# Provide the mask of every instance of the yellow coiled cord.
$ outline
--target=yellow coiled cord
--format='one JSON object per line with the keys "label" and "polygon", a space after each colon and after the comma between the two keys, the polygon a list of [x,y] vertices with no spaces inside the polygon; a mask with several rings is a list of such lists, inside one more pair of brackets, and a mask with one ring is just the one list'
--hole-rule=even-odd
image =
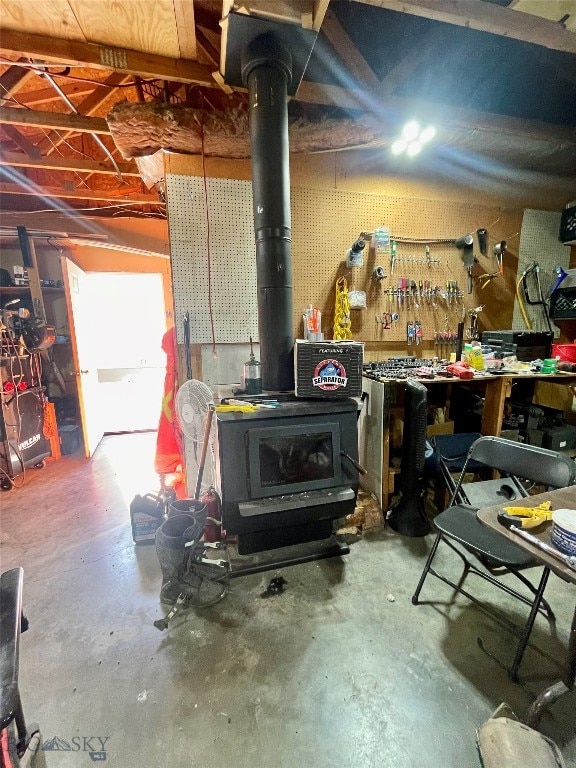
{"label": "yellow coiled cord", "polygon": [[336,281],[335,290],[335,305],[333,339],[337,341],[345,341],[352,339],[350,308],[347,280],[342,276]]}

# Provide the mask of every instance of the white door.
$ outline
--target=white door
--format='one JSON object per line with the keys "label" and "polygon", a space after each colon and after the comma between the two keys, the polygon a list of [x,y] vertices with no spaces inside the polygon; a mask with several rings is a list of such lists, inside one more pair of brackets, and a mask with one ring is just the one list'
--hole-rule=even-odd
{"label": "white door", "polygon": [[86,273],[66,257],[62,257],[62,267],[71,336],[74,365],[78,383],[79,405],[86,458],[92,456],[103,436],[103,426],[97,368],[94,356],[95,345],[94,338],[98,328],[98,318],[91,309],[90,292]]}

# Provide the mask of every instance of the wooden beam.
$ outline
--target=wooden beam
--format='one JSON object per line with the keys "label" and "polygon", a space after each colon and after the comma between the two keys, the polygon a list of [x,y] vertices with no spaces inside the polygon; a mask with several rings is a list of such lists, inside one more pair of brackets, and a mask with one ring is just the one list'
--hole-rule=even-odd
{"label": "wooden beam", "polygon": [[330,0],[314,0],[313,5],[313,21],[312,28],[317,31],[320,30],[329,5]]}
{"label": "wooden beam", "polygon": [[70,130],[76,132],[86,133],[107,134],[111,133],[104,118],[88,117],[82,115],[47,112],[0,106],[0,125],[17,125],[31,127]]}
{"label": "wooden beam", "polygon": [[209,87],[216,87],[208,67],[188,59],[178,59],[119,48],[113,48],[97,44],[50,37],[0,28],[0,48],[7,51],[15,51],[47,62],[54,61],[65,64],[85,66],[97,69],[117,71],[148,78],[163,79],[186,83],[193,83]]}
{"label": "wooden beam", "polygon": [[197,50],[195,30],[195,21],[193,0],[173,0],[173,5],[177,32],[180,57],[184,59],[196,59],[197,55]]}
{"label": "wooden beam", "polygon": [[[35,158],[31,157],[26,154],[6,151],[1,151],[0,156],[0,166],[9,166],[23,168],[32,168],[45,170],[66,171],[72,171],[80,173],[90,173],[112,175],[116,175],[116,170],[110,165],[96,160],[68,157],[52,157],[43,156]],[[140,177],[139,171],[131,164],[121,162],[118,166],[123,176],[128,177]]]}
{"label": "wooden beam", "polygon": [[554,50],[576,53],[576,35],[568,31],[556,22],[529,14],[520,12],[491,3],[474,0],[357,0],[361,3],[394,11],[422,17],[522,41]]}
{"label": "wooden beam", "polygon": [[345,65],[347,69],[360,84],[364,84],[372,88],[378,86],[378,80],[375,74],[341,25],[334,13],[328,10],[322,25],[322,31],[325,35]]}
{"label": "wooden beam", "polygon": [[[103,81],[102,85],[92,90],[77,106],[78,112],[82,115],[91,115],[99,109],[115,88],[131,79],[131,76],[121,73],[113,72]],[[53,131],[40,141],[38,146],[41,151],[50,154],[67,139],[72,135],[73,131],[67,131],[61,134],[57,131]]]}
{"label": "wooden beam", "polygon": [[[438,103],[394,97],[386,97],[387,114],[396,113],[402,120],[423,116],[427,122],[436,122],[440,125],[473,129],[477,127],[500,134],[509,134],[562,142],[576,143],[576,128],[568,126],[550,124],[538,121],[511,117],[464,108],[459,108]],[[295,98],[302,102],[339,106],[374,114],[382,102],[378,92],[347,89],[338,86],[326,85],[303,81]],[[382,123],[380,116],[378,120]]]}
{"label": "wooden beam", "polygon": [[[22,92],[18,96],[18,101],[25,106],[32,107],[57,101],[61,102],[61,98],[52,87],[47,88],[39,88],[38,90]],[[64,93],[70,98],[77,96],[83,97],[89,94],[94,90],[95,86],[89,83],[75,83],[67,84],[60,82],[59,84]]]}
{"label": "wooden beam", "polygon": [[[34,74],[31,70],[15,65],[8,68],[0,77],[0,106],[4,104],[8,98],[17,92]],[[24,61],[23,56],[18,61]]]}
{"label": "wooden beam", "polygon": [[20,133],[17,129],[10,125],[3,125],[2,128],[3,131],[13,143],[25,152],[28,157],[37,157],[41,154],[36,146]]}
{"label": "wooden beam", "polygon": [[93,189],[79,190],[67,190],[59,188],[39,186],[26,187],[11,183],[0,183],[0,195],[34,196],[51,198],[72,199],[105,201],[121,203],[128,202],[139,204],[163,205],[156,194],[130,193],[123,195],[117,190],[97,190]]}
{"label": "wooden beam", "polygon": [[197,45],[208,58],[210,59],[214,66],[218,66],[220,59],[220,54],[212,44],[202,27],[197,27],[196,36]]}

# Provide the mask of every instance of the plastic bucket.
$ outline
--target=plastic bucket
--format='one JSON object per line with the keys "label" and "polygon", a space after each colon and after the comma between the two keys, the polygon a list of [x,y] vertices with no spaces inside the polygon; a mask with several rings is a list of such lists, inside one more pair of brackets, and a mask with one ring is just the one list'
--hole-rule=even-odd
{"label": "plastic bucket", "polygon": [[561,361],[576,363],[576,344],[554,344],[552,347],[552,357],[557,358]]}
{"label": "plastic bucket", "polygon": [[169,518],[176,515],[191,515],[197,520],[201,516],[206,514],[206,504],[201,501],[193,499],[184,499],[172,501],[169,506],[168,513]]}
{"label": "plastic bucket", "polygon": [[564,509],[560,509],[553,512],[552,518],[553,522],[551,537],[551,541],[554,546],[563,552],[569,555],[576,555],[576,510]]}

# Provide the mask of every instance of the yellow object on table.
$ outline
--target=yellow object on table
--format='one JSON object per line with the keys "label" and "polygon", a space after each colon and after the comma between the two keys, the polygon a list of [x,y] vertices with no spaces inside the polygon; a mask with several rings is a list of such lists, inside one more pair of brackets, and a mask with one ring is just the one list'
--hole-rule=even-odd
{"label": "yellow object on table", "polygon": [[503,507],[503,510],[509,515],[522,517],[521,528],[535,528],[543,523],[552,519],[551,502],[547,501],[535,507]]}
{"label": "yellow object on table", "polygon": [[251,405],[219,405],[215,407],[215,412],[236,412],[251,413],[257,411],[257,406]]}

